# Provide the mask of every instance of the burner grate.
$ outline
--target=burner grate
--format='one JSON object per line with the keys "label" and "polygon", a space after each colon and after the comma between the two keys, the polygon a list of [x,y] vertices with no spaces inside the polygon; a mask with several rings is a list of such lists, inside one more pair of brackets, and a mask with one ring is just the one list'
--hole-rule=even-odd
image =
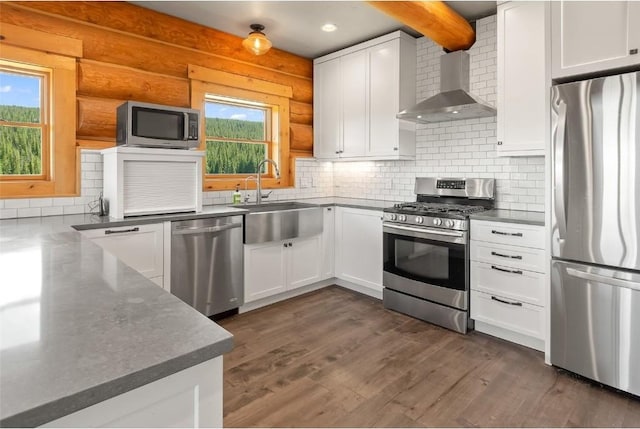
{"label": "burner grate", "polygon": [[460,214],[465,215],[483,211],[486,209],[482,206],[470,205],[452,204],[436,203],[412,202],[408,203],[395,204],[397,205],[393,206],[397,209],[415,212],[419,214],[432,213],[441,213]]}

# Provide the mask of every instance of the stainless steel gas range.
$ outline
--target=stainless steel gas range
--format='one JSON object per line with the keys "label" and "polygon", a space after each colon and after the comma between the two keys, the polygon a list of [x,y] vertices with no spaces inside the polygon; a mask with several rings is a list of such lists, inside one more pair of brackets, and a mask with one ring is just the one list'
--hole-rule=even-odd
{"label": "stainless steel gas range", "polygon": [[385,307],[462,333],[474,327],[469,317],[469,214],[493,208],[495,187],[495,179],[443,178],[416,178],[415,189],[418,201],[394,205],[384,210],[383,235],[383,259],[384,263],[383,282],[383,301]]}

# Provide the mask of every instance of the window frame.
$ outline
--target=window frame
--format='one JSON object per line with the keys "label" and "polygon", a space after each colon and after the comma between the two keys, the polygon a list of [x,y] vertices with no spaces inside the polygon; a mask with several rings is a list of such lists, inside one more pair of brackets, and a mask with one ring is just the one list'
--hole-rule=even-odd
{"label": "window frame", "polygon": [[[292,91],[290,87],[230,73],[209,69],[194,65],[189,65],[191,107],[201,111],[200,131],[201,139],[199,148],[206,151],[204,103],[207,94],[258,103],[268,106],[272,109],[271,128],[273,130],[271,154],[277,153],[276,161],[280,171],[280,179],[275,178],[274,170],[270,164],[267,173],[261,175],[263,189],[270,189],[291,187],[293,183],[290,156],[290,150],[289,103],[292,96]],[[255,173],[234,175],[210,175],[206,173],[206,165],[203,161],[203,191],[234,190],[238,185],[242,189],[256,189],[255,180],[245,180],[251,176],[255,176]]]}
{"label": "window frame", "polygon": [[[35,177],[26,175],[18,176],[0,176],[0,198],[20,198],[66,196],[75,196],[79,195],[78,164],[78,155],[76,147],[76,91],[76,58],[17,46],[0,42],[0,58],[11,63],[22,64],[16,68],[33,69],[50,69],[50,74],[46,101],[48,130],[47,135],[48,159],[43,159],[43,169],[44,175]],[[48,169],[44,168],[45,161]]]}
{"label": "window frame", "polygon": [[51,147],[52,143],[50,122],[51,80],[52,69],[45,67],[18,63],[0,58],[0,71],[5,71],[19,75],[30,76],[36,76],[42,78],[40,90],[40,117],[38,123],[31,123],[4,121],[0,122],[0,127],[11,127],[34,128],[40,129],[41,135],[41,174],[37,175],[11,174],[0,174],[0,181],[27,180],[49,180],[51,177]]}
{"label": "window frame", "polygon": [[[206,134],[206,119],[205,108],[202,109],[205,124],[203,136],[205,152],[207,142],[212,141],[227,142],[243,144],[262,144],[266,145],[267,158],[274,158],[274,152],[277,152],[278,148],[277,124],[279,117],[277,106],[273,106],[252,100],[245,100],[212,94],[206,93],[204,103],[212,102],[234,106],[258,109],[265,111],[264,127],[264,140],[239,139],[219,137],[210,138]],[[238,179],[245,180],[247,176],[255,175],[255,173],[225,174],[211,174],[206,172],[206,164],[204,178],[221,179]],[[267,162],[267,175],[273,176],[273,166]]]}

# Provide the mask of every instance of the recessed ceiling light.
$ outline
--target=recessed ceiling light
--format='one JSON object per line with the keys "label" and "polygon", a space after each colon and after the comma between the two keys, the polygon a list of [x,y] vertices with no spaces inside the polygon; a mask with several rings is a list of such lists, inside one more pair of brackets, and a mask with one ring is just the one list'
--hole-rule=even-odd
{"label": "recessed ceiling light", "polygon": [[333,32],[333,31],[337,30],[337,26],[335,24],[329,23],[325,23],[321,28],[323,31],[328,32]]}
{"label": "recessed ceiling light", "polygon": [[453,114],[457,114],[460,113],[456,110],[452,111]]}

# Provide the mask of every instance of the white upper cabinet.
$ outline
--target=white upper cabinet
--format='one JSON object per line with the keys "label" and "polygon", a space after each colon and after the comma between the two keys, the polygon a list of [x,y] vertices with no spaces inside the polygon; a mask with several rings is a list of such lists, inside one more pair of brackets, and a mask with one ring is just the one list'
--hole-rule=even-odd
{"label": "white upper cabinet", "polygon": [[552,75],[554,79],[599,72],[611,69],[622,68],[640,64],[640,3],[635,1],[551,1],[552,29]]}
{"label": "white upper cabinet", "polygon": [[515,1],[499,4],[497,15],[497,156],[532,156],[545,154],[546,128],[546,119],[549,101],[549,90],[550,80],[548,72],[548,3],[537,1],[526,2]]}
{"label": "white upper cabinet", "polygon": [[416,64],[415,39],[401,32],[395,32],[314,60],[314,156],[321,159],[348,160],[413,159],[415,155],[415,125],[396,119],[396,113],[415,104]]}

